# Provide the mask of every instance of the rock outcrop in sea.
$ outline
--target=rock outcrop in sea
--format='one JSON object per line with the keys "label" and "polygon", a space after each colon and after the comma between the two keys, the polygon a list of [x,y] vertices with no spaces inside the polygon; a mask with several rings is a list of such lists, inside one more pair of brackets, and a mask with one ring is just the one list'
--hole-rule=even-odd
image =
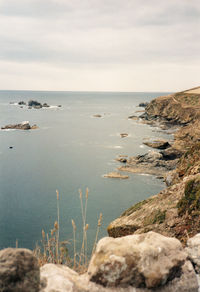
{"label": "rock outcrop in sea", "polygon": [[30,121],[23,121],[22,123],[16,124],[11,124],[1,127],[2,130],[16,129],[19,130],[27,130],[36,129],[38,128],[37,125],[35,125],[31,126],[29,122]]}
{"label": "rock outcrop in sea", "polygon": [[[163,129],[167,130],[176,129],[174,136],[174,142],[169,144],[165,149],[158,152],[154,150],[147,154],[127,158],[127,162],[118,168],[121,171],[150,173],[159,176],[163,176],[168,187],[160,192],[160,193],[134,205],[127,210],[118,218],[111,222],[107,229],[110,236],[117,237],[133,234],[138,234],[150,231],[158,232],[166,236],[172,236],[178,238],[184,245],[188,238],[200,232],[200,203],[199,199],[200,195],[200,115],[200,86],[199,88],[199,94],[197,89],[177,93],[166,96],[159,97],[151,101],[145,109],[145,113],[138,118],[144,122],[153,126],[159,126]],[[154,146],[149,144],[148,146]]]}

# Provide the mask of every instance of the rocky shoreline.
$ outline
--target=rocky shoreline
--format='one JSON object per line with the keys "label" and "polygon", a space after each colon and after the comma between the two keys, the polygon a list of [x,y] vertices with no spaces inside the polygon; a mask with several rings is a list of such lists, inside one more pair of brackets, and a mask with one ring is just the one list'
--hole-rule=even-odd
{"label": "rocky shoreline", "polygon": [[[166,149],[157,151],[153,150],[146,154],[133,157],[126,158],[126,161],[122,161],[123,165],[118,168],[119,171],[126,172],[153,174],[165,180],[167,187],[157,195],[151,197],[131,207],[127,210],[118,218],[111,222],[108,228],[109,235],[113,237],[118,237],[130,234],[138,234],[150,231],[155,231],[167,236],[173,236],[178,238],[184,245],[188,237],[193,236],[200,231],[200,204],[198,199],[200,186],[200,113],[200,95],[185,91],[158,98],[151,101],[145,108],[145,113],[141,115],[138,119],[144,123],[154,126],[159,126],[166,130],[177,129],[174,135],[174,142],[166,141]],[[161,144],[154,145],[154,140],[152,144],[147,146],[162,148]],[[188,194],[188,188],[190,188],[190,192]]]}

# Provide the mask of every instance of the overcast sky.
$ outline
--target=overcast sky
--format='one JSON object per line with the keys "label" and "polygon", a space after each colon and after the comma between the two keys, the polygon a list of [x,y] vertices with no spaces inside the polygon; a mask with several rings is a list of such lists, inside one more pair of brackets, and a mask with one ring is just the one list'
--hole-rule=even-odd
{"label": "overcast sky", "polygon": [[177,91],[193,87],[200,86],[200,0],[0,0],[0,89],[60,90],[117,91]]}

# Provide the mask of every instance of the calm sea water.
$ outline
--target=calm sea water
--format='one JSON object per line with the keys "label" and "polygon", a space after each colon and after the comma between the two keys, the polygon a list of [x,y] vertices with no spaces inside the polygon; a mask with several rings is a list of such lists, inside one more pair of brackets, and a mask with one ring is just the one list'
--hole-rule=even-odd
{"label": "calm sea water", "polygon": [[[19,123],[26,120],[39,126],[39,130],[25,131],[16,130],[10,131],[0,131],[0,248],[13,247],[18,239],[19,247],[34,248],[36,243],[41,241],[41,230],[50,231],[56,219],[56,188],[60,193],[60,213],[61,239],[72,239],[71,219],[75,220],[78,231],[81,224],[81,211],[78,190],[89,188],[89,196],[87,217],[89,242],[90,247],[96,230],[99,213],[103,212],[103,223],[99,237],[106,236],[106,226],[131,205],[160,191],[164,186],[163,182],[152,176],[130,174],[130,179],[126,180],[104,179],[102,175],[114,170],[119,164],[114,159],[119,155],[135,155],[147,152],[149,148],[141,144],[145,137],[165,137],[165,134],[155,131],[155,129],[128,119],[128,116],[141,109],[136,106],[142,101],[149,101],[153,98],[165,93],[107,93],[85,92],[47,92],[25,91],[0,91],[0,126],[12,123]],[[22,108],[9,102],[26,101],[34,98],[42,103],[46,102],[51,105],[62,105],[62,108],[34,109]],[[127,138],[120,138],[120,133],[129,133]],[[101,114],[103,118],[94,118],[93,114]],[[8,148],[13,145],[13,149]]]}

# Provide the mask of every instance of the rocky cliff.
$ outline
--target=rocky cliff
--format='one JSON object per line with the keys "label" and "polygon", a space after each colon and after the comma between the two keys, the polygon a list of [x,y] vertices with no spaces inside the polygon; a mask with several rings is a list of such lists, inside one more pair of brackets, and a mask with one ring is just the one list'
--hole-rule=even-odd
{"label": "rocky cliff", "polygon": [[[140,117],[145,123],[159,126],[164,129],[177,128],[174,137],[174,144],[169,148],[160,152],[161,156],[155,163],[155,160],[149,161],[150,165],[149,167],[146,160],[144,165],[154,170],[155,175],[157,167],[161,171],[160,164],[168,166],[169,160],[173,162],[171,169],[168,167],[168,172],[163,172],[168,187],[158,194],[131,207],[109,225],[108,230],[109,235],[113,237],[118,237],[135,233],[136,234],[151,231],[155,231],[168,236],[175,236],[185,244],[187,238],[194,235],[200,231],[200,141],[200,87],[191,90],[160,97],[153,100],[146,106],[144,114]],[[137,161],[129,159],[129,163],[121,168],[121,170],[134,172],[141,167],[137,156]],[[179,155],[174,155],[174,159],[172,159],[174,153]]]}

